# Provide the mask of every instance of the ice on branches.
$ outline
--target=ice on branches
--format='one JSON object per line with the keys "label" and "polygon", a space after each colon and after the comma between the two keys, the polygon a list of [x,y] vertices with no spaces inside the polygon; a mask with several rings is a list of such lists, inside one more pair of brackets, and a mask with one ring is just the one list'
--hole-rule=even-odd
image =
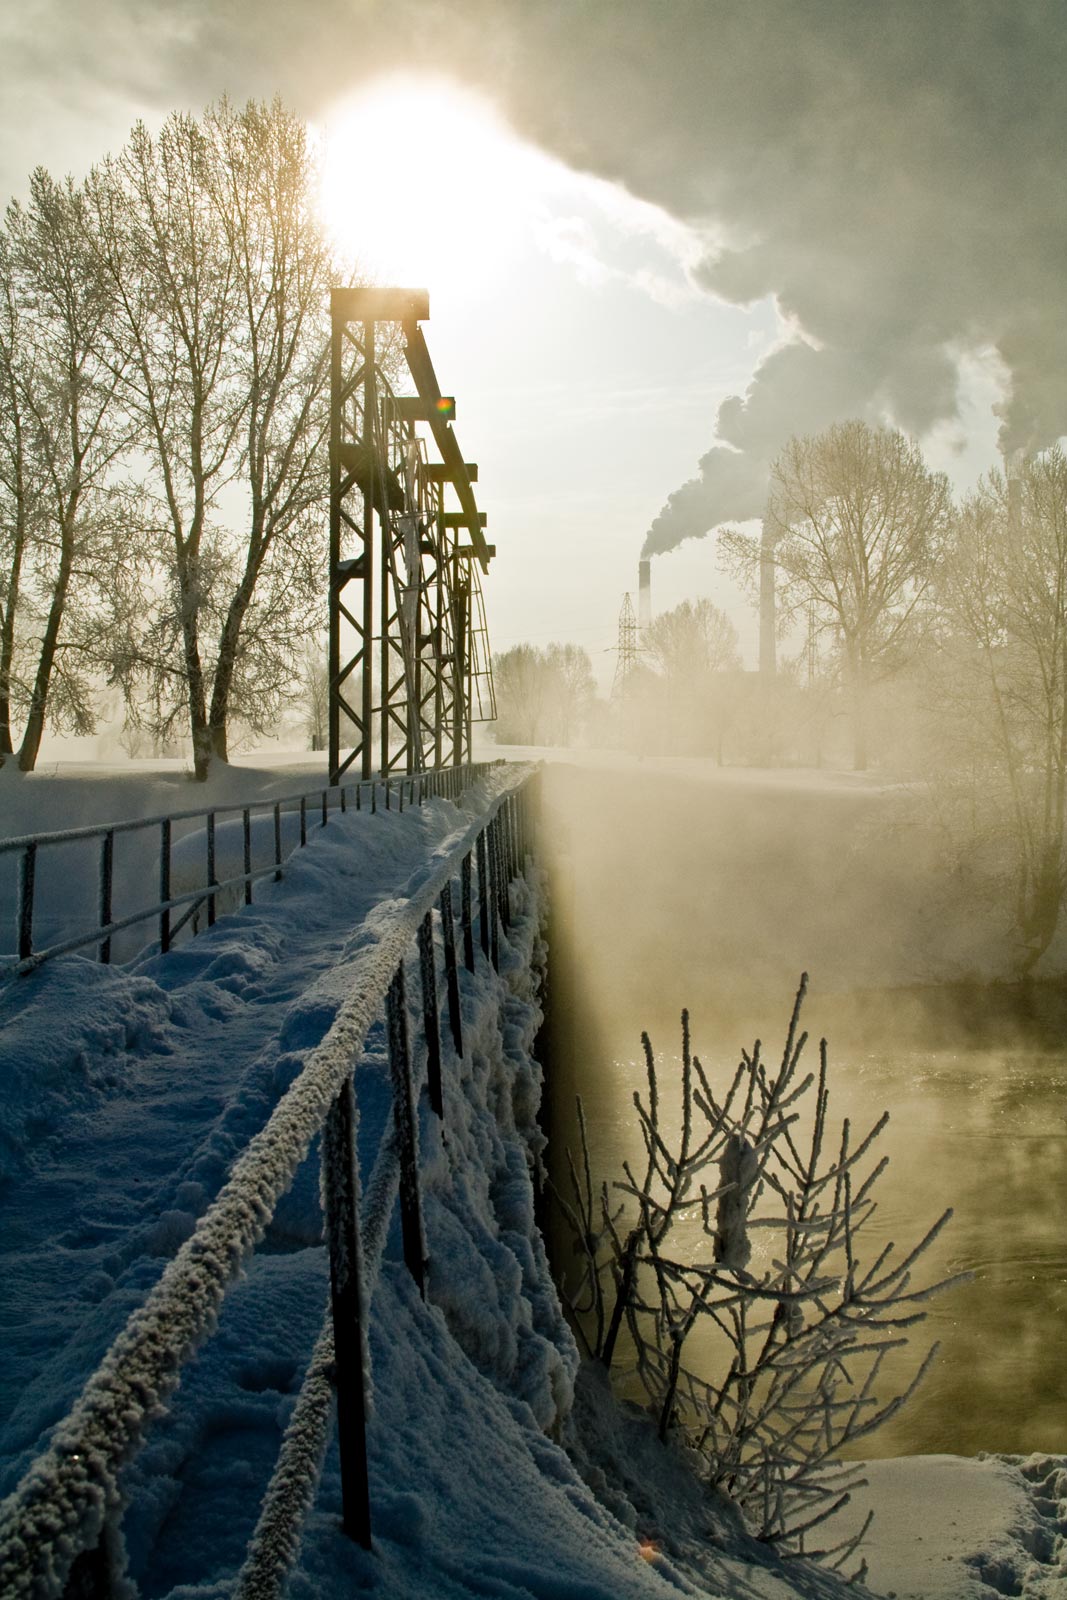
{"label": "ice on branches", "polygon": [[[837,1132],[830,1127],[826,1041],[820,1041],[818,1072],[800,1070],[807,1035],[799,1030],[808,975],[802,976],[779,1065],[766,1064],[758,1041],[720,1089],[691,1050],[688,1012],[683,1012],[679,1129],[669,1132],[662,1113],[660,1081],[651,1042],[643,1035],[648,1091],[633,1098],[647,1159],[640,1175],[625,1163],[622,1178],[594,1189],[580,1103],[581,1160],[570,1160],[571,1195],[558,1197],[575,1235],[580,1270],[568,1304],[589,1358],[608,1366],[628,1364],[643,1389],[663,1440],[674,1437],[699,1453],[709,1482],[741,1507],[757,1536],[789,1552],[844,1565],[867,1529],[837,1545],[810,1541],[863,1481],[837,1455],[884,1423],[913,1393],[935,1352],[929,1351],[905,1392],[885,1400],[877,1387],[886,1353],[907,1342],[907,1330],[924,1318],[923,1301],[952,1281],[916,1286],[913,1269],[952,1214],[947,1211],[912,1249],[899,1256],[893,1244],[868,1248],[865,1231],[876,1209],[872,1191],[888,1160],[873,1153],[887,1113],[858,1141],[846,1119]],[[705,1249],[675,1242],[675,1225],[696,1212]],[[697,1328],[702,1331],[700,1360],[691,1355]]]}

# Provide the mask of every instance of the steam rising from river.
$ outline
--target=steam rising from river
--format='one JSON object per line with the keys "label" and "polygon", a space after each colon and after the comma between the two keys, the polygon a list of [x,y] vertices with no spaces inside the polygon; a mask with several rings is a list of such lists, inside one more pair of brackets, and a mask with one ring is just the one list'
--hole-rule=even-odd
{"label": "steam rising from river", "polygon": [[[935,835],[910,818],[901,792],[842,775],[716,771],[699,762],[619,759],[545,768],[545,841],[551,869],[550,993],[553,1012],[548,1064],[553,1113],[549,1144],[558,1183],[567,1183],[562,1151],[575,1141],[573,1093],[584,1097],[596,1180],[618,1178],[624,1156],[644,1166],[631,1093],[645,1088],[639,1033],[648,1029],[660,1064],[661,1108],[669,1126],[678,1070],[680,1009],[691,1010],[694,1046],[716,1087],[729,1080],[742,1048],[762,1036],[765,1058],[780,1056],[798,974],[808,967],[812,983],[802,1020],[813,1036],[802,1059],[815,1069],[819,1034],[828,1036],[832,1126],[848,1115],[858,1140],[887,1108],[891,1119],[877,1152],[891,1157],[864,1248],[894,1241],[904,1250],[950,1205],[957,1210],[922,1272],[923,1281],[973,1268],[976,1281],[937,1299],[909,1349],[892,1356],[884,1397],[906,1386],[928,1344],[939,1338],[944,1348],[919,1398],[862,1448],[867,1455],[951,1451],[1060,1449],[1063,1393],[1059,1356],[1067,1266],[1061,1222],[1067,1139],[1061,1113],[1066,1079],[1067,998],[1060,985],[1012,989],[961,984],[924,989],[970,972],[1008,971],[995,918],[947,872]],[[695,1209],[682,1251],[705,1250]]]}

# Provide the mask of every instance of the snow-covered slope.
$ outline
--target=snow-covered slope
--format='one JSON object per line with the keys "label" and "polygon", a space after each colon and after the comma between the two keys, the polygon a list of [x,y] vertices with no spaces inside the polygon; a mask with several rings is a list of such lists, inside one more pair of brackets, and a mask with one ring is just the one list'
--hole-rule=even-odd
{"label": "snow-covered slope", "polygon": [[[574,1600],[702,1594],[761,1600],[843,1594],[838,1580],[797,1566],[787,1568],[748,1538],[727,1506],[709,1501],[681,1461],[662,1450],[639,1416],[619,1408],[585,1375],[576,1394],[577,1361],[534,1221],[531,1173],[542,1072],[534,1057],[543,958],[540,880],[513,888],[514,917],[497,976],[482,959],[463,987],[464,1060],[446,1053],[443,1125],[422,1104],[420,1134],[429,1271],[425,1303],[404,1267],[392,1201],[396,1170],[388,1138],[390,1092],[381,1026],[372,1027],[356,1077],[368,1274],[372,1281],[370,1465],[374,1552],[366,1555],[340,1532],[340,1468],[331,1442],[291,1585],[295,1597],[368,1593],[408,1600],[479,1596]],[[294,862],[286,880],[183,950],[122,972],[65,957],[0,994],[0,1101],[6,1133],[0,1271],[0,1487],[11,1490],[133,1309],[142,1304],[220,1192],[236,1156],[263,1125],[334,1023],[363,961],[423,894],[430,875],[492,798],[491,786],[454,805],[334,820]],[[185,1371],[173,1403],[124,1477],[129,1571],[147,1597],[231,1594],[323,1320],[327,1289],[315,1151],[311,1152],[223,1306],[217,1331]],[[946,1464],[937,1470],[986,1497],[963,1535],[943,1527],[927,1496],[924,1516],[887,1481],[905,1540],[883,1539],[871,1571],[882,1590],[927,1596],[1054,1595],[1061,1581],[1065,1475],[1057,1465]],[[929,1542],[931,1588],[914,1587],[916,1528]]]}

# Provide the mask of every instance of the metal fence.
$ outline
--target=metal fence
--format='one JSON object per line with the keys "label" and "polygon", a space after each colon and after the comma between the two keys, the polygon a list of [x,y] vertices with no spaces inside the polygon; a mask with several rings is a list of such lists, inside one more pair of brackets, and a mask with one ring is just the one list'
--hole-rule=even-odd
{"label": "metal fence", "polygon": [[[386,1233],[398,1198],[404,1263],[424,1294],[425,1249],[415,1121],[419,1094],[425,1089],[433,1116],[444,1117],[442,1071],[464,1053],[460,992],[462,974],[499,963],[501,940],[511,924],[511,882],[527,869],[532,803],[530,768],[519,768],[379,940],[358,957],[358,975],[333,1024],[259,1134],[250,1141],[221,1192],[117,1339],[0,1513],[0,1591],[6,1596],[45,1596],[102,1600],[122,1586],[119,1527],[123,1504],[118,1474],[143,1444],[147,1428],[179,1381],[182,1366],[215,1328],[220,1305],[243,1260],[253,1251],[318,1133],[322,1133],[324,1232],[330,1263],[330,1302],[234,1592],[243,1600],[280,1596],[299,1554],[304,1520],[313,1503],[332,1416],[337,1415],[344,1531],[367,1550],[373,1547],[365,1421],[370,1379],[365,1328]],[[356,1115],[354,1068],[383,1004],[392,1082],[392,1116],[368,1181],[361,1184],[354,1138]],[[407,993],[411,957],[417,976],[416,1017],[426,1075],[416,1074]],[[359,1196],[370,1188],[372,1228],[361,1228]]]}
{"label": "metal fence", "polygon": [[[299,846],[307,845],[309,820],[326,827],[329,811],[403,809],[439,795],[455,799],[495,763],[480,763],[330,786],[272,800],[192,810],[105,825],[95,825],[0,840],[0,857],[15,860],[14,905],[14,958],[0,956],[0,978],[26,973],[52,957],[95,946],[101,963],[112,961],[114,936],[141,923],[157,922],[159,951],[166,953],[185,930],[189,936],[199,931],[199,914],[204,910],[206,926],[214,925],[221,898],[237,894],[251,905],[255,881],[281,878],[290,850],[283,847],[284,821],[298,826]],[[71,845],[97,853],[97,903],[72,932],[69,920],[42,943],[35,939],[35,910],[40,888],[41,869],[50,854],[57,862],[57,873],[67,874]],[[134,840],[136,872],[128,862],[126,877],[158,876],[158,899],[116,915],[116,838]],[[174,851],[182,824],[186,833],[203,826],[202,885],[173,893]],[[240,827],[241,870],[218,877],[220,821],[224,828]],[[62,899],[70,901],[70,885],[64,882]]]}

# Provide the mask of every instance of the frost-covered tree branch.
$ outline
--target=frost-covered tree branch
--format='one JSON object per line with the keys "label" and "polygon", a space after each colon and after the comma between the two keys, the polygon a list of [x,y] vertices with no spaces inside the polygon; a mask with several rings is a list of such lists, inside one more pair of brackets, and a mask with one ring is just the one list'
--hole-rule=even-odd
{"label": "frost-covered tree branch", "polygon": [[[859,1479],[837,1456],[868,1435],[911,1398],[935,1351],[928,1352],[904,1393],[884,1400],[878,1380],[887,1353],[907,1343],[907,1331],[924,1319],[924,1301],[953,1280],[916,1286],[913,1270],[948,1220],[948,1211],[905,1253],[868,1243],[875,1185],[887,1162],[875,1153],[886,1115],[857,1140],[847,1119],[836,1136],[830,1124],[827,1049],[820,1043],[818,1072],[801,1070],[807,1036],[799,1027],[807,976],[798,989],[781,1060],[771,1067],[758,1042],[719,1088],[691,1049],[688,1014],[684,1012],[678,1100],[665,1117],[657,1065],[648,1035],[643,1036],[648,1090],[633,1099],[647,1159],[640,1176],[626,1163],[622,1179],[594,1190],[584,1119],[579,1112],[581,1158],[570,1162],[571,1192],[560,1202],[573,1230],[581,1270],[569,1304],[589,1357],[608,1366],[625,1364],[643,1390],[663,1441],[677,1439],[700,1453],[709,1486],[725,1491],[743,1510],[758,1536],[789,1552],[821,1556],[836,1566],[847,1560],[863,1535],[813,1551],[809,1537],[846,1503]],[[620,1326],[626,1328],[625,1361],[615,1353]]]}

